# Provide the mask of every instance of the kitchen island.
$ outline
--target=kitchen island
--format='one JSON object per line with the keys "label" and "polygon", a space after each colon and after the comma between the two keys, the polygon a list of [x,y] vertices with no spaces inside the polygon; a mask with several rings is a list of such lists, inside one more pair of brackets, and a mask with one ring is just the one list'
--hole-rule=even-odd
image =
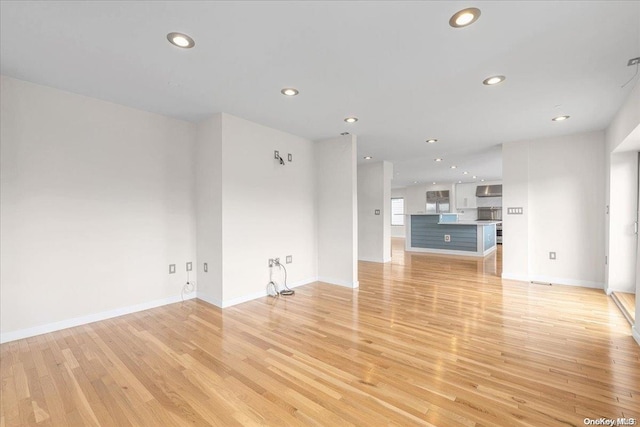
{"label": "kitchen island", "polygon": [[409,214],[406,223],[406,251],[481,257],[488,255],[496,250],[496,225],[501,221],[459,221],[456,214]]}

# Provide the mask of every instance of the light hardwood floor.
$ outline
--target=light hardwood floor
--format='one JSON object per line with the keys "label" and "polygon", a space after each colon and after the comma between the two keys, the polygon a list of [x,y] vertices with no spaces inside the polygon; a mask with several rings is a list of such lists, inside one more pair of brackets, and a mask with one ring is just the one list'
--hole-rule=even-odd
{"label": "light hardwood floor", "polygon": [[631,323],[635,323],[635,294],[619,292],[614,292],[613,294],[618,300],[621,306],[620,309],[623,310],[630,319]]}
{"label": "light hardwood floor", "polygon": [[616,306],[602,291],[575,287],[534,285],[500,280],[500,252],[483,260],[403,253],[400,240],[394,240],[394,261],[388,264],[360,263],[360,290],[353,290],[319,283],[297,288],[295,297],[264,298],[223,310],[194,300],[1,345],[1,426],[28,425],[116,426],[215,425],[307,425],[564,426],[582,426],[584,418],[640,417],[640,346],[631,338],[628,325]]}

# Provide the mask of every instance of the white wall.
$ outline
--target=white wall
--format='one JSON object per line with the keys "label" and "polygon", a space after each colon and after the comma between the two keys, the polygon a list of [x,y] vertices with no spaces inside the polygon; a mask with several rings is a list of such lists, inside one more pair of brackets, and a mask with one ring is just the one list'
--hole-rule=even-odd
{"label": "white wall", "polygon": [[356,136],[346,135],[321,141],[315,142],[317,211],[318,249],[318,279],[325,282],[350,287],[358,287],[358,272],[357,268],[358,244],[357,189],[357,159]]}
{"label": "white wall", "polygon": [[[605,147],[604,132],[592,132],[582,134],[505,144],[503,148],[503,175],[504,207],[525,207],[525,215],[505,215],[503,226],[506,234],[503,243],[505,263],[503,276],[538,281],[602,288],[604,284],[604,238],[605,174],[603,161]],[[528,241],[528,267],[524,265],[524,260],[516,261],[512,257],[525,255],[524,241]],[[557,260],[549,260],[549,251],[556,252]],[[514,244],[514,238],[523,239],[526,233],[529,239]],[[525,182],[525,172],[529,178]]]}
{"label": "white wall", "polygon": [[[1,81],[1,176],[0,281],[1,285],[0,322],[3,341],[19,338],[178,300],[186,277],[185,261],[196,262],[194,188],[192,164],[194,129],[189,123],[2,76]],[[168,275],[169,263],[177,264],[177,274]]]}
{"label": "white wall", "polygon": [[[196,133],[196,144],[194,160],[196,175],[196,195],[197,249],[199,280],[197,287],[197,296],[204,300],[222,305],[223,296],[222,275],[223,271],[222,226],[222,164],[223,160],[222,147],[222,114],[217,114],[197,124]],[[204,262],[208,267],[208,273],[203,270]]]}
{"label": "white wall", "polygon": [[[358,260],[386,263],[391,260],[391,252],[390,241],[391,231],[390,202],[391,192],[390,188],[392,172],[392,164],[386,161],[358,165],[357,171],[358,183],[357,187],[358,197]],[[378,216],[374,213],[379,210]]]}
{"label": "white wall", "polygon": [[[503,166],[503,237],[502,241],[503,253],[503,267],[502,278],[529,281],[529,248],[530,244],[529,221],[530,212],[529,207],[529,150],[530,144],[526,142],[503,144],[502,150]],[[507,207],[523,207],[523,215],[507,215]]]}
{"label": "white wall", "polygon": [[[398,189],[391,189],[391,198],[403,198],[405,205],[405,213],[407,212],[406,207],[406,188],[400,188]],[[391,226],[391,237],[400,237],[405,238],[406,228],[403,224],[403,226]],[[405,215],[405,225],[408,219]]]}
{"label": "white wall", "polygon": [[622,292],[635,293],[636,247],[637,238],[634,227],[637,215],[638,152],[626,152],[624,153],[611,153],[610,158],[610,181],[611,185],[609,193],[609,232],[610,240],[608,250],[608,262],[607,293],[617,291]]}
{"label": "white wall", "polygon": [[[314,143],[309,140],[261,125],[227,114],[222,114],[222,143],[223,282],[223,307],[264,295],[269,278],[268,259],[279,257],[284,264],[286,255],[292,255],[294,263],[286,265],[289,286],[313,282],[317,277],[317,247]],[[286,162],[284,166],[274,159],[274,150],[278,150]],[[344,159],[332,159],[336,162],[348,162],[350,158]],[[349,223],[349,216],[340,218],[345,224]],[[288,153],[292,154],[293,162],[287,162]],[[345,185],[344,180],[337,185]]]}

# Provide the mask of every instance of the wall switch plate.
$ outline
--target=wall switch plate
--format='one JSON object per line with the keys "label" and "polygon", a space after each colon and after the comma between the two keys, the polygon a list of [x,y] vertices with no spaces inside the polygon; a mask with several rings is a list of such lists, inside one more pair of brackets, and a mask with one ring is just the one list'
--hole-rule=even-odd
{"label": "wall switch plate", "polygon": [[291,162],[292,162],[292,155],[290,152],[288,155],[288,161]]}
{"label": "wall switch plate", "polygon": [[280,158],[279,151],[275,150],[274,153],[274,159],[279,160]]}
{"label": "wall switch plate", "polygon": [[205,262],[203,266],[204,272],[208,272],[208,263]]}
{"label": "wall switch plate", "polygon": [[446,242],[450,242],[451,240],[451,236],[447,234],[445,234],[444,237],[444,241]]}
{"label": "wall switch plate", "polygon": [[556,260],[556,252],[549,252],[549,259],[552,260]]}
{"label": "wall switch plate", "polygon": [[516,214],[518,215],[522,215],[523,213],[523,208],[521,207],[508,207],[507,210],[507,214],[512,215]]}
{"label": "wall switch plate", "polygon": [[287,257],[286,255],[286,263],[288,264],[292,263],[292,255],[288,255]]}
{"label": "wall switch plate", "polygon": [[169,267],[169,274],[174,274],[176,271],[176,265],[174,264],[170,264]]}
{"label": "wall switch plate", "polygon": [[187,262],[186,265],[186,271],[192,271],[192,262]]}
{"label": "wall switch plate", "polygon": [[378,209],[375,210],[375,215],[380,215],[380,210]]}

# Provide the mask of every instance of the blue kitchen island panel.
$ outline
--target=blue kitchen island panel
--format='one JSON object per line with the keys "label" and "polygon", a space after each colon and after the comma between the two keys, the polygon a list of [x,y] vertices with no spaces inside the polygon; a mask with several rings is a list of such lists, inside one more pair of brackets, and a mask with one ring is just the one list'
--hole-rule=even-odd
{"label": "blue kitchen island panel", "polygon": [[[440,218],[436,215],[415,215],[411,217],[411,247],[475,252],[477,249],[477,227],[474,225],[450,225],[439,222]],[[445,242],[445,235],[450,235],[450,242]]]}

